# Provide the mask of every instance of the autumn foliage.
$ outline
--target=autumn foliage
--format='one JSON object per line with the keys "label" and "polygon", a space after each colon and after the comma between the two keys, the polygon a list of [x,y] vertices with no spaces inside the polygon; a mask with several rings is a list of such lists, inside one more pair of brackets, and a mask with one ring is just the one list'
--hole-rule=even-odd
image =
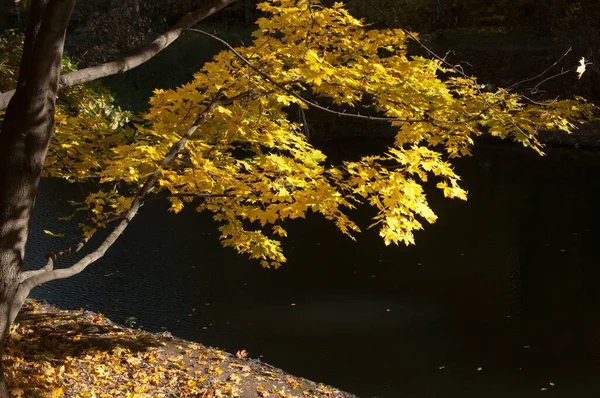
{"label": "autumn foliage", "polygon": [[[76,207],[90,216],[83,233],[88,236],[124,215],[136,199],[167,198],[174,213],[189,205],[200,211],[211,211],[219,225],[222,244],[261,262],[264,267],[281,265],[286,260],[279,241],[286,236],[285,221],[317,213],[332,221],[344,233],[353,238],[360,229],[348,216],[348,210],[364,203],[378,209],[372,227],[377,227],[385,243],[414,244],[414,232],[437,219],[427,200],[423,184],[432,178],[446,197],[466,199],[467,192],[461,188],[451,160],[469,154],[475,138],[484,134],[515,140],[541,153],[542,146],[535,136],[540,128],[572,131],[575,122],[588,116],[592,108],[580,99],[532,103],[512,89],[486,90],[477,80],[439,58],[408,55],[407,42],[417,36],[400,29],[377,30],[352,17],[339,2],[328,9],[311,0],[273,0],[258,5],[266,17],[260,18],[251,45],[235,49],[227,48],[195,74],[190,82],[173,90],[155,90],[148,113],[136,118],[115,106],[109,96],[84,87],[64,90],[56,114],[56,130],[46,162],[45,175],[76,181],[96,181],[97,187]],[[384,153],[340,164],[329,164],[325,154],[313,146],[305,136],[303,124],[293,116],[312,108],[344,117],[373,120],[373,130],[386,123],[398,131],[393,143]],[[153,187],[140,198],[141,188],[153,177]],[[172,160],[164,161],[181,143]]]}
{"label": "autumn foliage", "polygon": [[[35,286],[79,273],[109,250],[146,200],[163,199],[170,201],[170,210],[177,213],[188,207],[213,213],[223,245],[257,260],[265,267],[277,267],[286,261],[280,241],[287,235],[285,221],[317,213],[334,223],[341,232],[354,239],[360,228],[350,217],[356,206],[370,206],[377,211],[370,227],[377,228],[385,244],[414,244],[416,231],[437,220],[424,189],[438,189],[445,197],[465,200],[467,196],[452,165],[454,159],[469,155],[477,137],[487,135],[516,141],[542,154],[543,146],[536,136],[541,128],[570,132],[593,113],[594,107],[581,99],[535,102],[518,93],[518,87],[491,89],[431,52],[429,57],[409,55],[407,48],[410,41],[421,44],[415,34],[402,29],[378,30],[351,16],[339,2],[327,9],[315,0],[270,0],[258,6],[263,15],[249,45],[235,49],[214,35],[190,28],[186,34],[202,34],[220,42],[226,48],[192,77],[188,83],[171,90],[155,90],[147,113],[137,116],[117,106],[112,96],[97,83],[61,89],[54,116],[45,121],[49,132],[54,120],[55,129],[45,163],[45,176],[86,183],[87,195],[74,209],[87,215],[87,223],[82,226],[82,242],[66,250],[49,253],[46,267],[17,272],[19,300],[24,299]],[[66,316],[57,324],[49,317],[35,323],[22,322],[11,329],[11,342],[7,346],[6,373],[13,397],[40,394],[75,396],[162,396],[175,388],[184,396],[237,395],[240,375],[231,371],[227,379],[211,377],[224,373],[221,363],[236,364],[218,352],[188,346],[175,356],[161,356],[157,351],[115,347],[90,350],[78,343],[86,333],[72,331],[82,325]],[[304,112],[326,112],[344,118],[371,121],[372,129],[395,128],[395,138],[385,152],[334,165],[307,137]],[[16,81],[21,36],[4,34],[0,42],[0,90],[12,89]],[[112,338],[161,344],[155,337],[135,335],[107,323],[101,317],[91,316],[86,321],[91,330],[104,330]],[[82,249],[99,229],[112,229],[98,246],[71,266],[53,267],[59,258]],[[51,361],[37,354],[36,350],[49,342],[61,358]],[[191,353],[207,365],[199,374],[187,372]],[[45,327],[66,332],[63,336],[42,336]],[[282,381],[277,388],[298,389],[297,380]],[[334,396],[326,387],[309,396]],[[64,59],[63,73],[77,67]],[[34,315],[38,308],[30,304],[27,315]],[[583,59],[576,72],[582,74],[586,65]],[[8,133],[18,137],[21,131],[14,129]],[[146,380],[142,385],[131,380]]]}

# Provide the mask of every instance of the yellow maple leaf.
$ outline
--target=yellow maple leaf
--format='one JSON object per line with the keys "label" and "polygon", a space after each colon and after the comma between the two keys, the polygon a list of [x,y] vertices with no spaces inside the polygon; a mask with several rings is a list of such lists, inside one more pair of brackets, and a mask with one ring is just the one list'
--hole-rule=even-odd
{"label": "yellow maple leaf", "polygon": [[64,237],[64,234],[60,233],[59,234],[51,232],[52,231],[47,230],[43,230],[44,233],[50,236],[55,237]]}
{"label": "yellow maple leaf", "polygon": [[586,69],[586,61],[584,57],[582,57],[579,62],[579,66],[577,67],[576,71],[578,75],[578,79],[580,79],[585,71]]}

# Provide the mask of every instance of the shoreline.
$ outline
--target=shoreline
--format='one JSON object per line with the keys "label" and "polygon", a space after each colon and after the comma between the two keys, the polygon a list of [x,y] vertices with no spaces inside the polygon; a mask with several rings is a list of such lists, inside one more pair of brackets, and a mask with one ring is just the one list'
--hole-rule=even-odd
{"label": "shoreline", "polygon": [[134,397],[138,398],[153,397],[273,397],[358,398],[354,395],[330,386],[294,376],[259,360],[249,358],[244,350],[232,354],[191,341],[176,338],[168,332],[152,333],[119,325],[100,314],[84,310],[62,310],[49,303],[28,299],[11,331],[4,360],[6,376],[12,397]]}

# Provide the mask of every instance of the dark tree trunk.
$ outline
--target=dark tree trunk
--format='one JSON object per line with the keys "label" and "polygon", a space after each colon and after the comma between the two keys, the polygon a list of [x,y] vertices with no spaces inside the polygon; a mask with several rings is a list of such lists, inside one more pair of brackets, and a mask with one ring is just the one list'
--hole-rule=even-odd
{"label": "dark tree trunk", "polygon": [[[54,108],[59,86],[60,69],[66,30],[76,0],[32,0],[29,12],[29,17],[25,43],[16,90],[4,93],[8,103],[3,123],[0,127],[0,359],[3,354],[6,339],[11,326],[31,289],[49,281],[70,277],[82,271],[106,252],[122,233],[136,214],[144,198],[152,189],[158,175],[158,168],[148,179],[129,209],[123,216],[117,227],[107,236],[99,247],[70,267],[54,269],[56,254],[50,255],[47,266],[36,270],[22,271],[25,247],[32,213],[43,166],[54,127]],[[187,14],[171,29],[132,57],[76,72],[69,81],[68,74],[62,78],[64,87],[82,83],[125,71],[146,61],[160,51],[196,23],[236,0],[213,0],[204,2],[202,7]],[[213,101],[197,121],[171,150],[160,164],[165,165],[172,161],[183,149],[186,143],[206,116],[221,101]],[[8,388],[0,365],[0,398],[9,398]],[[82,242],[63,253],[78,251],[86,242]],[[4,102],[0,100],[0,109],[4,109]]]}
{"label": "dark tree trunk", "polygon": [[[4,345],[11,323],[23,303],[14,303],[15,293],[19,284],[19,276],[23,263],[25,246],[27,239],[29,225],[42,170],[54,124],[54,112],[65,34],[75,0],[34,0],[31,5],[24,49],[16,92],[8,106],[0,134],[0,356],[3,352]],[[6,385],[0,387],[0,397],[7,396]]]}

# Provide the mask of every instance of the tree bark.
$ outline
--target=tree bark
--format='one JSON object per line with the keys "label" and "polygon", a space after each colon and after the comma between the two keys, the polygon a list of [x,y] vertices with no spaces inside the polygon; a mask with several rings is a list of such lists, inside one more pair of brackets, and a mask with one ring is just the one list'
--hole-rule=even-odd
{"label": "tree bark", "polygon": [[[15,311],[13,300],[19,284],[19,276],[23,263],[25,246],[27,239],[29,225],[42,170],[54,124],[54,112],[65,34],[75,0],[34,0],[31,5],[25,43],[16,91],[7,108],[0,134],[0,356],[3,352],[4,345]],[[3,381],[0,385],[0,397],[8,396],[6,385]]]}
{"label": "tree bark", "polygon": [[[6,100],[8,104],[0,132],[0,359],[3,354],[10,328],[29,293],[33,288],[51,280],[65,278],[80,272],[103,255],[119,236],[136,214],[144,198],[153,186],[156,179],[154,175],[149,179],[120,223],[97,249],[72,266],[64,269],[54,269],[55,258],[50,258],[46,267],[35,271],[22,272],[26,241],[40,178],[54,127],[54,112],[57,93],[60,87],[82,83],[78,78],[87,81],[121,72],[141,64],[175,40],[185,29],[236,0],[212,0],[201,9],[187,15],[170,31],[135,56],[122,61],[82,71],[82,75],[76,73],[72,82],[59,81],[66,29],[76,0],[32,0],[17,87]],[[190,135],[198,128],[195,124],[182,138],[163,161],[167,163],[182,149]],[[9,398],[9,391],[0,362],[0,398]],[[209,112],[219,101],[215,101],[205,113]]]}

